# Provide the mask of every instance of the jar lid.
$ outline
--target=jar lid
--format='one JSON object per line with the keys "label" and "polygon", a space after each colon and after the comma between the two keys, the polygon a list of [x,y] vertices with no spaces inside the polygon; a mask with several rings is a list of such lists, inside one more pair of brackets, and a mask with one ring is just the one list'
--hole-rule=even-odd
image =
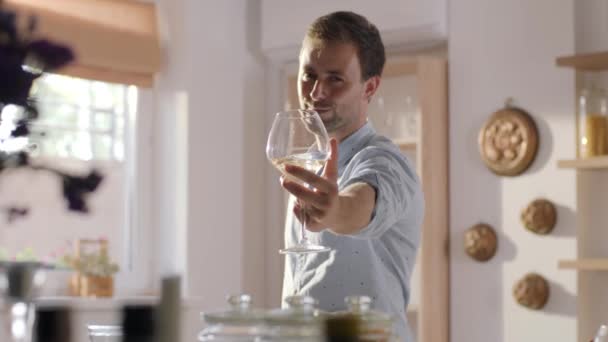
{"label": "jar lid", "polygon": [[207,324],[220,324],[243,325],[251,325],[263,323],[264,315],[262,311],[251,308],[252,300],[251,296],[247,294],[242,294],[240,295],[232,295],[227,297],[227,302],[229,303],[230,309],[224,311],[208,313],[202,313],[201,315]]}
{"label": "jar lid", "polygon": [[90,324],[86,326],[90,337],[122,337],[122,326],[118,325],[100,325]]}
{"label": "jar lid", "polygon": [[296,295],[287,297],[285,300],[287,307],[283,309],[276,309],[269,312],[266,317],[266,321],[271,325],[319,325],[323,316],[325,314],[316,308],[318,302],[313,298],[309,296],[304,296]]}
{"label": "jar lid", "polygon": [[392,323],[392,317],[388,314],[380,311],[372,310],[372,304],[373,302],[371,298],[367,296],[349,296],[345,298],[345,302],[348,310],[341,313],[346,313],[353,314],[357,316],[364,321],[381,321],[388,322]]}

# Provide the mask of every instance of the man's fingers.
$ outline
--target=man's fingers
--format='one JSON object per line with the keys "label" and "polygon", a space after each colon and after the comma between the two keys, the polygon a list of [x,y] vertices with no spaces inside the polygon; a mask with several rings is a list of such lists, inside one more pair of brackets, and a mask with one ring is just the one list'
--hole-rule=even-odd
{"label": "man's fingers", "polygon": [[325,208],[329,203],[328,194],[310,189],[299,184],[295,182],[284,179],[282,183],[282,187],[297,198],[299,200],[310,205],[320,208]]}
{"label": "man's fingers", "polygon": [[317,210],[310,207],[307,207],[305,211],[299,204],[295,204],[293,209],[293,213],[300,223],[304,222],[304,218],[306,221],[306,229],[312,232],[317,232],[321,231],[325,228],[323,224],[314,216],[312,210],[316,211]]}
{"label": "man's fingers", "polygon": [[312,172],[300,167],[293,165],[286,165],[285,170],[288,174],[299,179],[305,183],[322,192],[331,192],[335,187],[334,183],[327,179],[323,178]]}
{"label": "man's fingers", "polygon": [[333,182],[337,182],[338,176],[338,144],[336,138],[330,138],[330,154],[329,158],[326,163],[323,173],[323,177],[328,179]]}

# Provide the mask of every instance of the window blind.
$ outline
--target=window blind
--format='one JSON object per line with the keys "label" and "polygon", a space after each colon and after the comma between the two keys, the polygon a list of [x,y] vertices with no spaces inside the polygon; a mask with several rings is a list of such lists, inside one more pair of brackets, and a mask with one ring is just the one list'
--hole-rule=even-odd
{"label": "window blind", "polygon": [[5,5],[18,13],[20,21],[25,21],[30,14],[36,16],[38,21],[36,35],[69,45],[76,54],[76,60],[70,65],[56,72],[66,75],[109,82],[131,84],[143,87],[153,87],[154,77],[161,67],[161,51],[156,8],[155,4],[130,0],[5,0]]}

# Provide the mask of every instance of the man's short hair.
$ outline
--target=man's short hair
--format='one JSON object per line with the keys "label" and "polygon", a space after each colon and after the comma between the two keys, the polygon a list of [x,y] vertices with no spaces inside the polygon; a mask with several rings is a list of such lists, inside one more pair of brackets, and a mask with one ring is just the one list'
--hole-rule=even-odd
{"label": "man's short hair", "polygon": [[353,12],[347,11],[338,11],[320,17],[313,22],[306,33],[306,37],[328,43],[349,43],[355,46],[361,67],[362,80],[366,80],[373,76],[381,76],[386,59],[385,54],[385,49],[377,27],[364,17]]}

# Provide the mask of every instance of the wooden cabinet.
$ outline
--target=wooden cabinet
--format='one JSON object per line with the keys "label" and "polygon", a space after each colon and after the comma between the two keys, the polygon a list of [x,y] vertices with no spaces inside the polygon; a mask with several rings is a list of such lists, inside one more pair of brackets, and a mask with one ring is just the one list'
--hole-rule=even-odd
{"label": "wooden cabinet", "polygon": [[[425,217],[421,237],[421,245],[412,279],[412,295],[408,309],[408,318],[417,336],[418,342],[447,342],[449,338],[449,288],[448,217],[448,120],[447,63],[444,57],[434,56],[416,56],[402,57],[389,55],[380,87],[369,108],[369,118],[376,131],[392,139],[415,164],[422,183],[425,199]],[[284,105],[288,108],[299,108],[296,81],[296,68],[293,64],[286,69],[285,76],[287,83]],[[278,245],[270,249],[279,249]]]}
{"label": "wooden cabinet", "polygon": [[[558,168],[573,169],[576,173],[576,189],[577,195],[576,206],[576,227],[571,228],[576,230],[577,248],[577,258],[573,260],[561,260],[557,263],[560,269],[573,269],[577,271],[577,304],[578,342],[589,341],[601,324],[608,324],[608,271],[608,225],[608,169],[608,156],[601,156],[583,159],[578,157],[578,151],[575,159],[557,161]],[[608,51],[590,54],[559,57],[556,62],[558,66],[570,67],[575,69],[577,73],[576,89],[580,91],[584,72],[594,72],[608,70]]]}

